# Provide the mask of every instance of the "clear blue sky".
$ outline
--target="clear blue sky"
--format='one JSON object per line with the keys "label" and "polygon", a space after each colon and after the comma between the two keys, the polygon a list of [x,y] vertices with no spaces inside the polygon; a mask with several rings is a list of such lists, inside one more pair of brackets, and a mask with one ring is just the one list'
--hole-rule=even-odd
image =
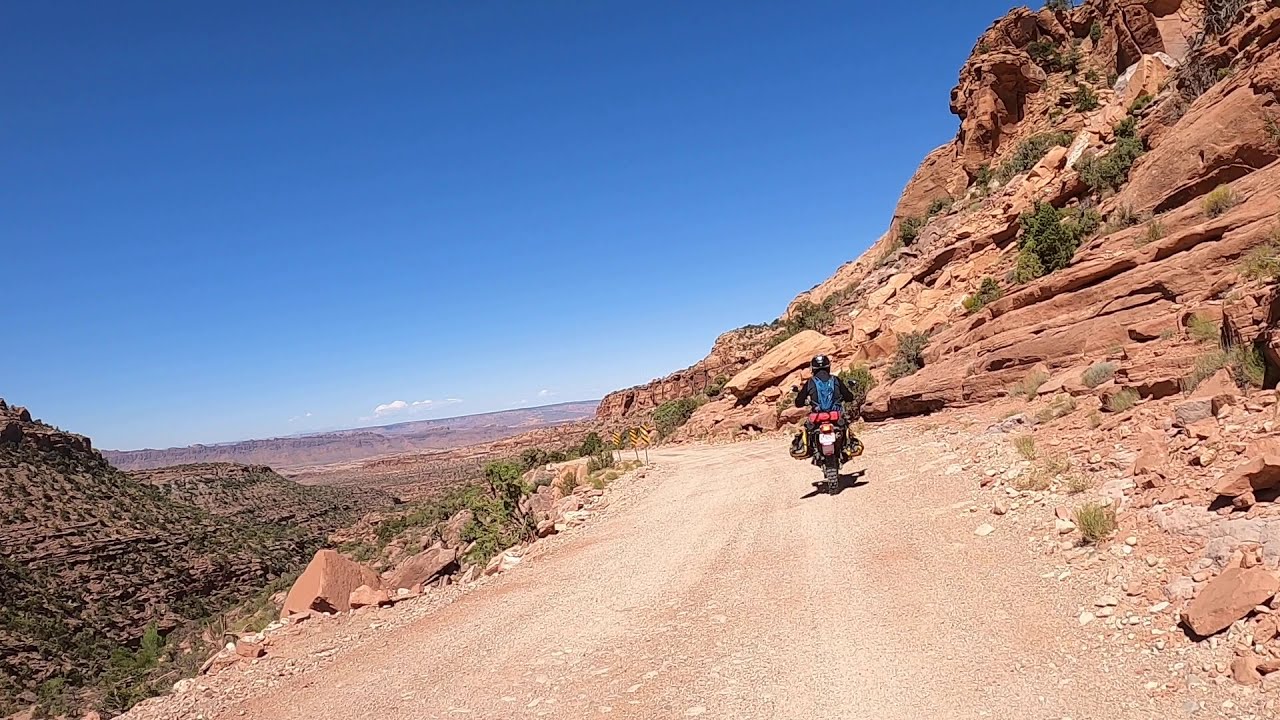
{"label": "clear blue sky", "polygon": [[820,281],[882,234],[900,190],[924,154],[955,134],[947,97],[975,37],[1010,6],[1007,1],[935,2],[480,2],[279,3],[10,2],[0,29],[0,264],[3,304],[0,395],[109,449],[211,442],[590,398],[671,372],[703,357],[718,332],[776,317],[794,295]]}

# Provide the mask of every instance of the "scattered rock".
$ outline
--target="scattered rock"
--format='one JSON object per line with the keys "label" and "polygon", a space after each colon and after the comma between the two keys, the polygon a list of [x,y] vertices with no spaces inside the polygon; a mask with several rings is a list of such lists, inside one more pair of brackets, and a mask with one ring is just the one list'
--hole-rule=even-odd
{"label": "scattered rock", "polygon": [[[391,604],[391,597],[387,590],[382,588],[375,589],[367,585],[362,585],[350,593],[349,604],[352,609],[371,606],[382,606]],[[405,590],[407,597],[408,588],[397,588],[397,590]]]}
{"label": "scattered rock", "polygon": [[986,537],[993,533],[995,529],[992,525],[984,523],[975,529],[974,534],[980,537]]}
{"label": "scattered rock", "polygon": [[1253,459],[1229,473],[1214,486],[1214,492],[1221,496],[1230,497],[1239,497],[1249,493],[1280,488],[1280,440],[1272,437],[1257,441],[1248,447],[1245,453]]}
{"label": "scattered rock", "polygon": [[1232,678],[1238,683],[1245,685],[1256,685],[1262,682],[1262,676],[1258,669],[1258,660],[1256,656],[1251,654],[1235,658],[1231,664],[1230,670]]}
{"label": "scattered rock", "polygon": [[1266,569],[1258,567],[1250,569],[1231,568],[1209,582],[1188,608],[1184,618],[1188,626],[1199,636],[1208,636],[1216,634],[1253,611],[1255,607],[1270,600],[1280,588],[1280,580]]}
{"label": "scattered rock", "polygon": [[265,648],[260,644],[247,641],[242,639],[237,641],[234,646],[236,655],[243,658],[252,659],[263,657],[266,653]]}

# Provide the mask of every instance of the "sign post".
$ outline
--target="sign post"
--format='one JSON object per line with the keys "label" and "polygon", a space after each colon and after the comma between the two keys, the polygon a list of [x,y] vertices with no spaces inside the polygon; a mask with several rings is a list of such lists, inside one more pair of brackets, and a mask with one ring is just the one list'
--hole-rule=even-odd
{"label": "sign post", "polygon": [[624,446],[624,433],[621,431],[614,431],[611,436],[612,443],[618,454],[618,461],[621,462],[622,456],[622,450]]}

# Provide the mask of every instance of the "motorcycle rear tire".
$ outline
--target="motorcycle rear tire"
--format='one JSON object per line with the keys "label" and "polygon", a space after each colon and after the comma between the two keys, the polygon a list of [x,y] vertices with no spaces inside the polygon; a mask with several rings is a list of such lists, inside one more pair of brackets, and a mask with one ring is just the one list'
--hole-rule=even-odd
{"label": "motorcycle rear tire", "polygon": [[839,465],[829,464],[823,467],[827,493],[834,495],[838,493],[839,487]]}

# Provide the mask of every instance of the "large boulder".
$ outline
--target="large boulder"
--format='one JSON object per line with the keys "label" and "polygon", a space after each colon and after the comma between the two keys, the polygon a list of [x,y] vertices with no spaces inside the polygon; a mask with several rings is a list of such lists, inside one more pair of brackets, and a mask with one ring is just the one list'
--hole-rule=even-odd
{"label": "large boulder", "polygon": [[351,609],[349,601],[352,592],[364,585],[376,590],[382,587],[381,579],[373,570],[355,562],[330,549],[323,549],[318,551],[287,594],[280,617],[312,611],[323,612],[343,612]]}
{"label": "large boulder", "polygon": [[1150,54],[1144,56],[1126,71],[1117,83],[1120,104],[1127,108],[1143,95],[1154,97],[1158,94],[1169,75],[1171,58],[1162,54]]}
{"label": "large boulder", "polygon": [[1249,462],[1235,469],[1219,481],[1214,487],[1214,492],[1221,496],[1236,497],[1251,493],[1280,488],[1280,438],[1265,438],[1252,444],[1245,453],[1252,458]]}
{"label": "large boulder", "polygon": [[832,339],[815,331],[804,330],[768,351],[765,355],[729,380],[725,388],[738,399],[746,399],[805,365],[816,355],[833,353],[836,345]]}
{"label": "large boulder", "polygon": [[1280,590],[1280,582],[1273,573],[1260,566],[1248,569],[1236,568],[1229,569],[1208,583],[1189,607],[1184,617],[1188,627],[1198,635],[1204,637],[1218,633],[1249,614],[1255,607],[1268,601]]}
{"label": "large boulder", "polygon": [[392,589],[411,588],[416,585],[425,585],[434,579],[457,561],[458,549],[437,545],[415,555],[399,565],[388,577],[386,585]]}

